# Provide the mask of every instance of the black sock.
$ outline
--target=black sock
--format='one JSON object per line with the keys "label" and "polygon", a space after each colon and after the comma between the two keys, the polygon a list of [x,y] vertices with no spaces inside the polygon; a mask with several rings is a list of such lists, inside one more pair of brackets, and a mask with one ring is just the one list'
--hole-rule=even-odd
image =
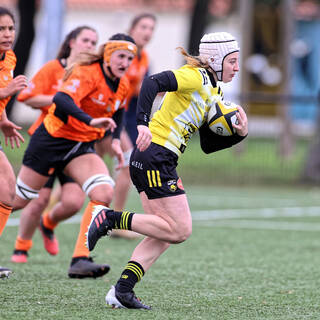
{"label": "black sock", "polygon": [[115,225],[114,229],[120,229],[131,230],[131,226],[132,218],[134,214],[134,212],[124,211],[120,212],[116,211],[114,211]]}
{"label": "black sock", "polygon": [[85,256],[80,256],[78,257],[73,257],[71,261],[71,265],[70,263],[71,267],[73,265],[80,260],[89,260],[89,258]]}
{"label": "black sock", "polygon": [[135,285],[138,281],[140,281],[144,274],[144,271],[142,266],[137,262],[133,261],[129,261],[127,265],[122,273],[120,278],[117,283],[116,286],[117,291],[124,293],[125,292],[132,291]]}

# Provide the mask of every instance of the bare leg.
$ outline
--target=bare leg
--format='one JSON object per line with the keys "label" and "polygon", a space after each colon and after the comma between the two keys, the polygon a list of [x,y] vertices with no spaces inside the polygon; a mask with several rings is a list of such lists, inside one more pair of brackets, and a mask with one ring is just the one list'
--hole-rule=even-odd
{"label": "bare leg", "polygon": [[47,207],[49,201],[51,190],[50,188],[42,188],[39,193],[39,198],[34,199],[27,204],[25,208],[21,211],[19,227],[18,236],[23,239],[27,240],[31,240],[36,229],[39,225],[40,218],[44,209]]}
{"label": "bare leg", "polygon": [[56,224],[64,220],[65,220],[74,215],[82,208],[85,198],[85,194],[77,183],[65,183],[61,188],[61,198],[59,202],[55,205],[48,215],[51,221]]}

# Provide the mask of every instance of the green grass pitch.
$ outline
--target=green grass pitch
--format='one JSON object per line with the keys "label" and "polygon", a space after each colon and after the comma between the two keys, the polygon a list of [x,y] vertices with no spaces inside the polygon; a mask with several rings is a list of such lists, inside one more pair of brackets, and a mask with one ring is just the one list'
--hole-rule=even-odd
{"label": "green grass pitch", "polygon": [[[67,273],[79,225],[77,221],[60,225],[56,231],[61,246],[59,255],[52,257],[44,251],[40,235],[37,230],[27,265],[18,265],[9,263],[17,230],[16,223],[20,213],[14,213],[0,240],[0,264],[12,268],[14,272],[9,279],[0,280],[0,320],[33,319],[196,319],[319,319],[320,309],[319,301],[320,291],[320,198],[318,189],[278,188],[274,190],[264,188],[186,187],[193,216],[193,234],[187,241],[179,245],[174,245],[164,253],[136,287],[135,291],[142,300],[153,307],[153,311],[129,310],[114,310],[105,306],[104,297],[109,288],[118,278],[138,240],[111,239],[102,238],[93,253],[95,261],[109,263],[112,269],[105,277],[96,279],[69,279]],[[127,209],[141,210],[137,195],[133,189]]]}

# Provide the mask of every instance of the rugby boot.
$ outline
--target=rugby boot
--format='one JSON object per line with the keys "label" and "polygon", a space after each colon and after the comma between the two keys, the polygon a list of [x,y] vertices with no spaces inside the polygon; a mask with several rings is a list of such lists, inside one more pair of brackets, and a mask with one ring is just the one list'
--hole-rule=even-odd
{"label": "rugby boot", "polygon": [[101,205],[97,205],[92,212],[92,218],[88,228],[88,232],[86,234],[86,240],[87,238],[86,245],[90,252],[93,250],[97,242],[102,236],[109,235],[114,227],[115,224],[114,211],[106,207]]}
{"label": "rugby boot", "polygon": [[136,297],[135,293],[132,291],[124,293],[120,293],[116,288],[115,286],[112,286],[105,298],[107,305],[109,305],[113,308],[118,308],[139,309],[143,309],[150,310],[151,308],[150,306],[146,305],[140,301],[140,299]]}
{"label": "rugby boot", "polygon": [[41,217],[40,220],[39,230],[40,230],[43,240],[44,247],[49,254],[52,255],[57,255],[59,252],[59,245],[58,241],[55,236],[53,230],[45,227],[43,223],[43,217]]}
{"label": "rugby boot", "polygon": [[91,257],[80,257],[78,258],[73,258],[70,267],[68,271],[68,276],[71,278],[94,278],[101,277],[110,271],[110,266],[106,264],[96,264]]}
{"label": "rugby boot", "polygon": [[0,278],[8,278],[9,276],[12,272],[13,271],[7,268],[3,267],[0,266]]}
{"label": "rugby boot", "polygon": [[18,263],[27,263],[28,252],[24,250],[17,250],[15,249],[12,256],[11,257],[11,262]]}

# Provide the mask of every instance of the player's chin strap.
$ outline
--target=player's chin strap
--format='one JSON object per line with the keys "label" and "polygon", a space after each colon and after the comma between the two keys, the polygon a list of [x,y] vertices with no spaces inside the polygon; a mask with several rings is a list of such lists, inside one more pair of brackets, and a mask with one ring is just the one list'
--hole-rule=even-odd
{"label": "player's chin strap", "polygon": [[85,181],[82,186],[83,191],[88,195],[89,195],[90,191],[97,186],[103,184],[108,184],[114,187],[115,183],[113,179],[109,176],[104,174],[97,174],[93,176],[92,176]]}
{"label": "player's chin strap", "polygon": [[25,200],[30,200],[35,199],[39,197],[39,190],[32,189],[32,188],[28,186],[18,177],[16,183],[16,195]]}

